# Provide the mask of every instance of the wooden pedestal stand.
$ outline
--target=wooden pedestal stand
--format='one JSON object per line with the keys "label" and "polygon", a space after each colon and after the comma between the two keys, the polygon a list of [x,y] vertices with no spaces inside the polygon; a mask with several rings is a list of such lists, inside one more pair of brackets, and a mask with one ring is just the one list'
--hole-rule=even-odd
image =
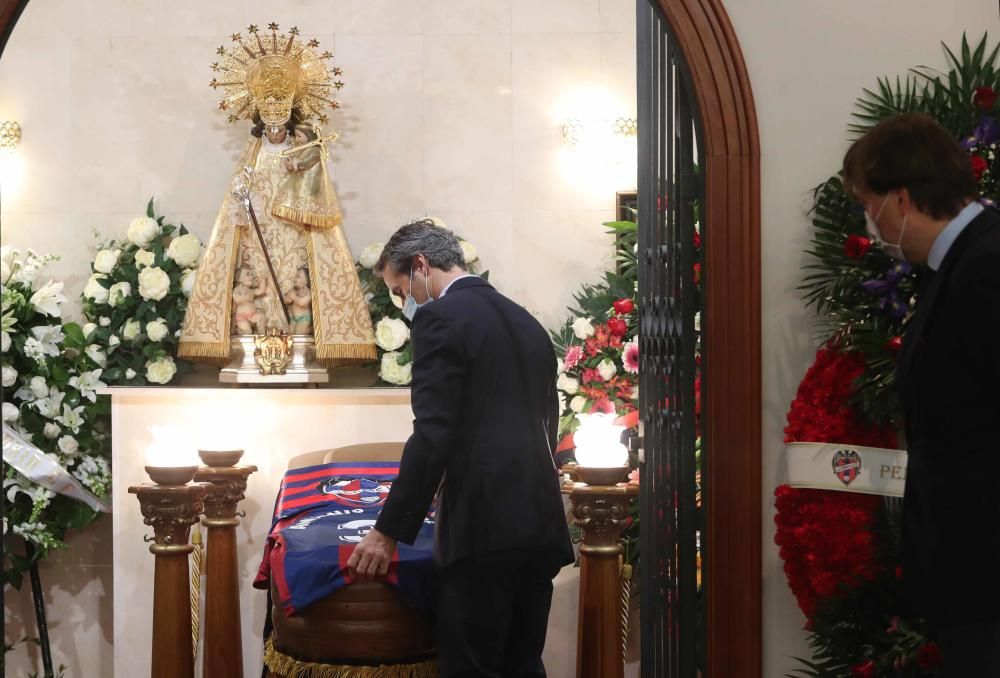
{"label": "wooden pedestal stand", "polygon": [[203,452],[199,455],[208,466],[199,468],[195,474],[195,480],[208,484],[208,491],[205,497],[205,517],[201,522],[207,529],[207,542],[205,564],[205,599],[203,676],[215,678],[243,678],[240,603],[239,599],[240,585],[236,548],[237,505],[244,497],[248,476],[258,469],[254,466],[233,466],[243,452]]}
{"label": "wooden pedestal stand", "polygon": [[627,525],[629,505],[638,493],[638,485],[577,485],[567,488],[573,507],[574,523],[582,529],[581,563],[577,655],[577,678],[622,678],[624,673],[621,621],[621,559],[623,548],[620,542],[620,534]]}
{"label": "wooden pedestal stand", "polygon": [[176,477],[158,478],[153,467],[147,467],[147,471],[158,484],[145,484],[129,487],[128,492],[137,495],[145,524],[153,526],[154,538],[145,537],[145,541],[155,541],[149,548],[155,559],[151,677],[156,678],[193,678],[194,672],[191,636],[191,616],[188,554],[194,549],[188,542],[190,526],[196,522],[203,509],[203,501],[207,488],[201,484],[186,484],[196,467],[186,467],[170,470],[179,472]]}

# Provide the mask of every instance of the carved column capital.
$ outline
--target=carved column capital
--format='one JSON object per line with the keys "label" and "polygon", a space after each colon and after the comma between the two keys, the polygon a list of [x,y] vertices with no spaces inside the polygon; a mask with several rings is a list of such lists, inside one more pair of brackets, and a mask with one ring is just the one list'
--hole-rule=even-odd
{"label": "carved column capital", "polygon": [[146,537],[146,541],[154,541],[149,550],[156,555],[189,553],[194,547],[188,543],[190,526],[197,522],[204,509],[204,498],[208,489],[206,484],[195,483],[183,485],[165,485],[145,484],[129,487],[128,492],[137,495],[145,524],[154,528],[154,536],[152,540]]}
{"label": "carved column capital", "polygon": [[573,488],[569,495],[573,506],[574,523],[581,528],[583,535],[582,554],[610,557],[619,555],[623,551],[620,541],[621,532],[627,527],[629,506],[638,491],[636,486],[597,486],[586,485]]}
{"label": "carved column capital", "polygon": [[256,465],[229,467],[201,467],[195,474],[195,480],[208,484],[208,491],[204,500],[204,510],[205,518],[201,523],[208,527],[234,526],[239,524],[237,513],[237,505],[244,497],[249,475],[257,470]]}

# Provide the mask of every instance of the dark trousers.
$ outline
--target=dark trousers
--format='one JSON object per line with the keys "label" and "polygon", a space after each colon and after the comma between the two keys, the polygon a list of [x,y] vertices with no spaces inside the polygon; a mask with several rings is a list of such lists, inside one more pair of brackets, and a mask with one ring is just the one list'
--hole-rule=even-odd
{"label": "dark trousers", "polygon": [[439,670],[441,678],[544,678],[546,674],[541,657],[544,646],[553,588],[552,580],[559,568],[527,554],[518,553],[464,559],[439,570],[436,631]]}
{"label": "dark trousers", "polygon": [[937,642],[941,650],[944,665],[943,678],[1000,678],[1000,621],[974,624],[939,624],[934,626]]}

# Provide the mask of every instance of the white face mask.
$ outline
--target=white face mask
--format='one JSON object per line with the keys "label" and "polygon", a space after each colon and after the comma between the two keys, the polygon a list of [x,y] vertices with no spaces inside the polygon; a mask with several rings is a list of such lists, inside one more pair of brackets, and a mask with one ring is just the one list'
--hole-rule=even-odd
{"label": "white face mask", "polygon": [[405,298],[402,312],[405,318],[412,322],[415,315],[418,310],[433,300],[429,292],[429,282],[427,276],[424,276],[425,284],[426,301],[418,304],[412,295],[413,275],[412,266],[409,277],[410,283],[410,292]]}
{"label": "white face mask", "polygon": [[899,237],[896,243],[889,243],[883,238],[877,222],[890,196],[886,195],[874,219],[865,210],[866,226],[866,230],[873,241],[889,256],[899,260],[907,260],[901,246],[901,244],[905,233],[907,217],[904,216],[901,227]]}

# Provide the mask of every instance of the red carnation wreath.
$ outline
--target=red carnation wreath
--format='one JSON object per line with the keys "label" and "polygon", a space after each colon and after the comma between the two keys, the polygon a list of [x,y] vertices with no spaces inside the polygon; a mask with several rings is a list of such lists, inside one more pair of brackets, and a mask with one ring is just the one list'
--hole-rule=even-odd
{"label": "red carnation wreath", "polygon": [[[869,494],[780,486],[774,491],[777,511],[775,542],[779,547],[785,573],[799,606],[807,618],[813,656],[796,675],[859,678],[881,676],[937,676],[941,661],[937,646],[926,639],[923,621],[898,617],[900,571],[881,497]],[[893,427],[868,421],[852,403],[856,381],[866,368],[866,359],[860,352],[844,352],[832,343],[821,348],[805,376],[788,413],[784,442],[827,442],[868,447],[893,448],[897,442]]]}

